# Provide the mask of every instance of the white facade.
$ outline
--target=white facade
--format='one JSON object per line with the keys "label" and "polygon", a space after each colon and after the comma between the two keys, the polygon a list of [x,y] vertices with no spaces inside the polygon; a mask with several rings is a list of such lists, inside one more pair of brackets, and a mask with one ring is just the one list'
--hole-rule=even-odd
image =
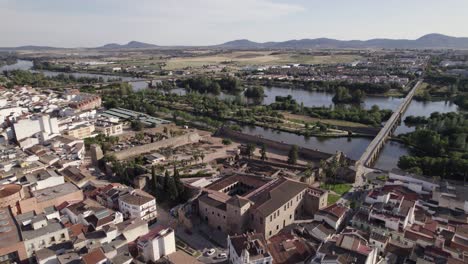
{"label": "white facade", "polygon": [[[119,208],[122,213],[126,215],[130,218],[136,218],[148,221],[149,220],[155,219],[157,216],[156,204],[156,200],[154,198],[145,203],[142,204],[130,202],[129,202],[124,196],[119,198]],[[133,194],[129,194],[127,195],[131,195]],[[142,197],[145,198],[147,197]]]}
{"label": "white facade", "polygon": [[319,214],[315,214],[314,216],[314,220],[319,221],[323,221],[325,222],[336,230],[340,225],[342,222],[344,218],[345,217],[338,218],[336,221],[332,219],[327,215]]}
{"label": "white facade", "polygon": [[3,123],[7,117],[17,117],[21,115],[23,113],[27,113],[28,111],[28,109],[27,108],[19,107],[13,107],[9,108],[5,108],[0,110],[0,123]]}
{"label": "white facade", "polygon": [[12,125],[15,133],[15,138],[19,141],[26,138],[33,136],[40,132],[44,132],[39,141],[43,141],[49,139],[48,136],[54,134],[60,134],[59,128],[58,126],[58,122],[56,118],[51,118],[47,115],[43,115],[37,119],[26,119],[20,120],[16,123]]}
{"label": "white facade", "polygon": [[45,179],[39,180],[36,181],[31,188],[32,191],[40,190],[43,189],[59,185],[65,183],[64,178],[63,176],[59,175],[57,176],[49,177]]}
{"label": "white facade", "polygon": [[231,241],[228,237],[227,241],[228,243],[228,253],[229,263],[234,264],[272,264],[273,262],[272,256],[269,253],[267,257],[261,258],[255,258],[254,260],[250,260],[250,255],[247,250],[243,250],[240,256],[237,254],[236,250],[232,244],[231,245]]}
{"label": "white facade", "polygon": [[[389,179],[399,181],[400,184],[420,194],[426,194],[430,193],[437,187],[439,187],[439,185],[428,181],[426,181],[409,176],[404,176],[389,172]],[[398,182],[395,183],[398,184]]]}
{"label": "white facade", "polygon": [[153,238],[145,239],[138,241],[138,247],[139,251],[143,257],[146,262],[151,261],[156,261],[162,257],[170,254],[175,252],[176,248],[174,230],[170,228],[168,228],[161,231],[155,236]]}

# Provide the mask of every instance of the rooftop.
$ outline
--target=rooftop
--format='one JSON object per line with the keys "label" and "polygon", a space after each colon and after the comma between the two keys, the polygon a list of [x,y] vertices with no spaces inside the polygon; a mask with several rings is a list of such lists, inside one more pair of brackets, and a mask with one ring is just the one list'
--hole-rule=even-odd
{"label": "rooftop", "polygon": [[146,196],[141,195],[136,193],[129,193],[125,195],[124,195],[119,198],[119,200],[128,204],[140,206],[155,200],[154,196],[153,198]]}
{"label": "rooftop", "polygon": [[13,244],[21,241],[21,236],[11,212],[8,208],[0,208],[0,248],[4,248]]}
{"label": "rooftop", "polygon": [[251,196],[245,197],[254,202],[254,207],[265,216],[268,216],[288,201],[290,200],[303,191],[309,188],[308,184],[303,183],[292,180],[285,178],[280,178],[275,180],[268,185],[258,189]]}
{"label": "rooftop", "polygon": [[33,196],[36,197],[38,202],[41,202],[53,199],[62,196],[75,192],[80,190],[77,186],[71,183],[67,182],[65,183],[51,187],[35,191],[32,192]]}
{"label": "rooftop", "polygon": [[231,244],[236,252],[238,256],[241,256],[243,250],[247,250],[249,252],[251,260],[256,259],[266,258],[271,256],[268,251],[266,242],[263,237],[263,234],[259,233],[247,233],[242,235],[232,236],[229,237]]}

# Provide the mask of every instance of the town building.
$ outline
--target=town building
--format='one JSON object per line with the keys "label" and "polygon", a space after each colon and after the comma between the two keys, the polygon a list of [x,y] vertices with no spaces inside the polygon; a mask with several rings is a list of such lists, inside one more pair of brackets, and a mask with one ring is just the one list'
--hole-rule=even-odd
{"label": "town building", "polygon": [[119,200],[119,208],[126,218],[135,218],[142,219],[147,221],[151,221],[157,217],[156,204],[156,199],[150,195],[145,193],[140,190],[136,190],[132,192],[119,197],[118,202]]}
{"label": "town building", "polygon": [[1,223],[0,230],[0,263],[20,263],[28,258],[22,239],[21,235],[10,208],[6,207],[0,207],[0,219]]}
{"label": "town building", "polygon": [[67,135],[78,139],[82,139],[87,138],[93,136],[93,134],[95,131],[95,126],[92,124],[83,124],[69,129],[67,129],[66,133]]}
{"label": "town building", "polygon": [[82,190],[75,185],[66,181],[65,183],[51,187],[43,189],[30,192],[30,197],[19,201],[19,206],[21,213],[33,211],[40,213],[44,211],[45,208],[52,206],[58,206],[64,202],[77,201],[82,201],[84,197]]}
{"label": "town building", "polygon": [[69,235],[68,230],[60,221],[58,212],[53,209],[40,214],[37,214],[31,211],[18,215],[15,218],[18,223],[28,258],[33,256],[34,252],[41,249],[46,248],[52,245],[69,240]]}
{"label": "town building", "polygon": [[145,262],[154,261],[152,262],[159,260],[161,257],[169,255],[175,252],[176,248],[174,230],[170,228],[157,228],[152,230],[147,234],[139,238],[137,242],[138,251],[142,257]]}
{"label": "town building", "polygon": [[318,221],[323,221],[335,229],[338,229],[343,222],[349,209],[346,206],[339,204],[336,204],[336,203],[321,209],[314,215],[314,219]]}
{"label": "town building", "polygon": [[282,177],[275,179],[243,174],[233,174],[222,178],[204,188],[205,192],[198,199],[198,211],[203,222],[221,231],[231,234],[252,231],[263,233],[267,239],[276,234],[283,228],[293,223],[298,216],[305,215],[312,215],[326,206],[327,192],[310,186],[304,183]]}
{"label": "town building", "polygon": [[249,264],[253,263],[258,264],[273,264],[273,259],[267,248],[267,243],[264,238],[263,234],[259,233],[246,233],[241,235],[228,236],[227,241],[227,247],[228,253],[229,263],[236,264]]}

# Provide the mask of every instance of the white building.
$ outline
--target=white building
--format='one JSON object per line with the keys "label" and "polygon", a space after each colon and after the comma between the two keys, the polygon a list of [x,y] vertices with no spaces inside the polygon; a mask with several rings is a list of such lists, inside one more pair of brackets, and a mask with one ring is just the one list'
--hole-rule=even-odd
{"label": "white building", "polygon": [[69,236],[68,229],[60,222],[58,212],[56,211],[52,211],[48,213],[37,215],[33,212],[24,213],[16,216],[16,219],[20,228],[27,256],[32,257],[35,251],[46,248],[52,245],[69,240]]}
{"label": "white building", "polygon": [[58,175],[54,170],[48,169],[50,170],[42,170],[36,171],[30,174],[25,175],[24,177],[20,179],[20,183],[24,186],[30,186],[31,191],[35,191],[59,185],[65,183],[63,175]]}
{"label": "white building", "polygon": [[162,257],[170,254],[176,252],[176,248],[174,230],[170,228],[165,229],[152,231],[152,232],[139,238],[137,244],[139,252],[143,258],[145,262],[156,261]]}
{"label": "white building", "polygon": [[156,204],[156,200],[154,197],[150,197],[150,195],[143,195],[139,194],[135,191],[132,192],[119,197],[119,210],[128,218],[135,218],[142,219],[148,221],[157,218]]}
{"label": "white building", "polygon": [[266,242],[263,237],[263,234],[259,233],[248,233],[243,235],[229,236],[227,237],[229,263],[236,264],[269,264],[273,263],[273,259],[271,255],[268,251]]}
{"label": "white building", "polygon": [[26,138],[36,135],[39,141],[42,142],[49,139],[53,135],[59,135],[60,133],[57,118],[51,118],[47,115],[43,115],[35,119],[24,119],[20,120],[16,123],[13,124],[13,128],[15,135],[16,140],[19,141]]}
{"label": "white building", "polygon": [[349,208],[340,204],[335,203],[318,211],[314,216],[314,220],[320,221],[324,221],[325,222],[336,230],[341,224],[344,220],[348,211],[349,211]]}

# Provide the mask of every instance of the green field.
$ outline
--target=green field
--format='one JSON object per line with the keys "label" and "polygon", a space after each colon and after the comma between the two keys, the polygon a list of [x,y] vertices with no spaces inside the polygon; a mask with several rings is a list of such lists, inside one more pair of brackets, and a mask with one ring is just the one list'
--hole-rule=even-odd
{"label": "green field", "polygon": [[311,123],[320,122],[325,124],[337,126],[356,127],[368,127],[370,126],[364,124],[353,122],[343,120],[327,119],[316,118],[308,116],[292,114],[287,112],[281,112],[285,118],[290,120],[294,122],[306,122]]}
{"label": "green field", "polygon": [[352,187],[352,185],[350,184],[321,184],[320,188],[331,191],[341,196],[349,191]]}
{"label": "green field", "polygon": [[340,196],[333,194],[328,194],[327,206],[328,205],[330,205],[335,203],[339,200],[341,196]]}

